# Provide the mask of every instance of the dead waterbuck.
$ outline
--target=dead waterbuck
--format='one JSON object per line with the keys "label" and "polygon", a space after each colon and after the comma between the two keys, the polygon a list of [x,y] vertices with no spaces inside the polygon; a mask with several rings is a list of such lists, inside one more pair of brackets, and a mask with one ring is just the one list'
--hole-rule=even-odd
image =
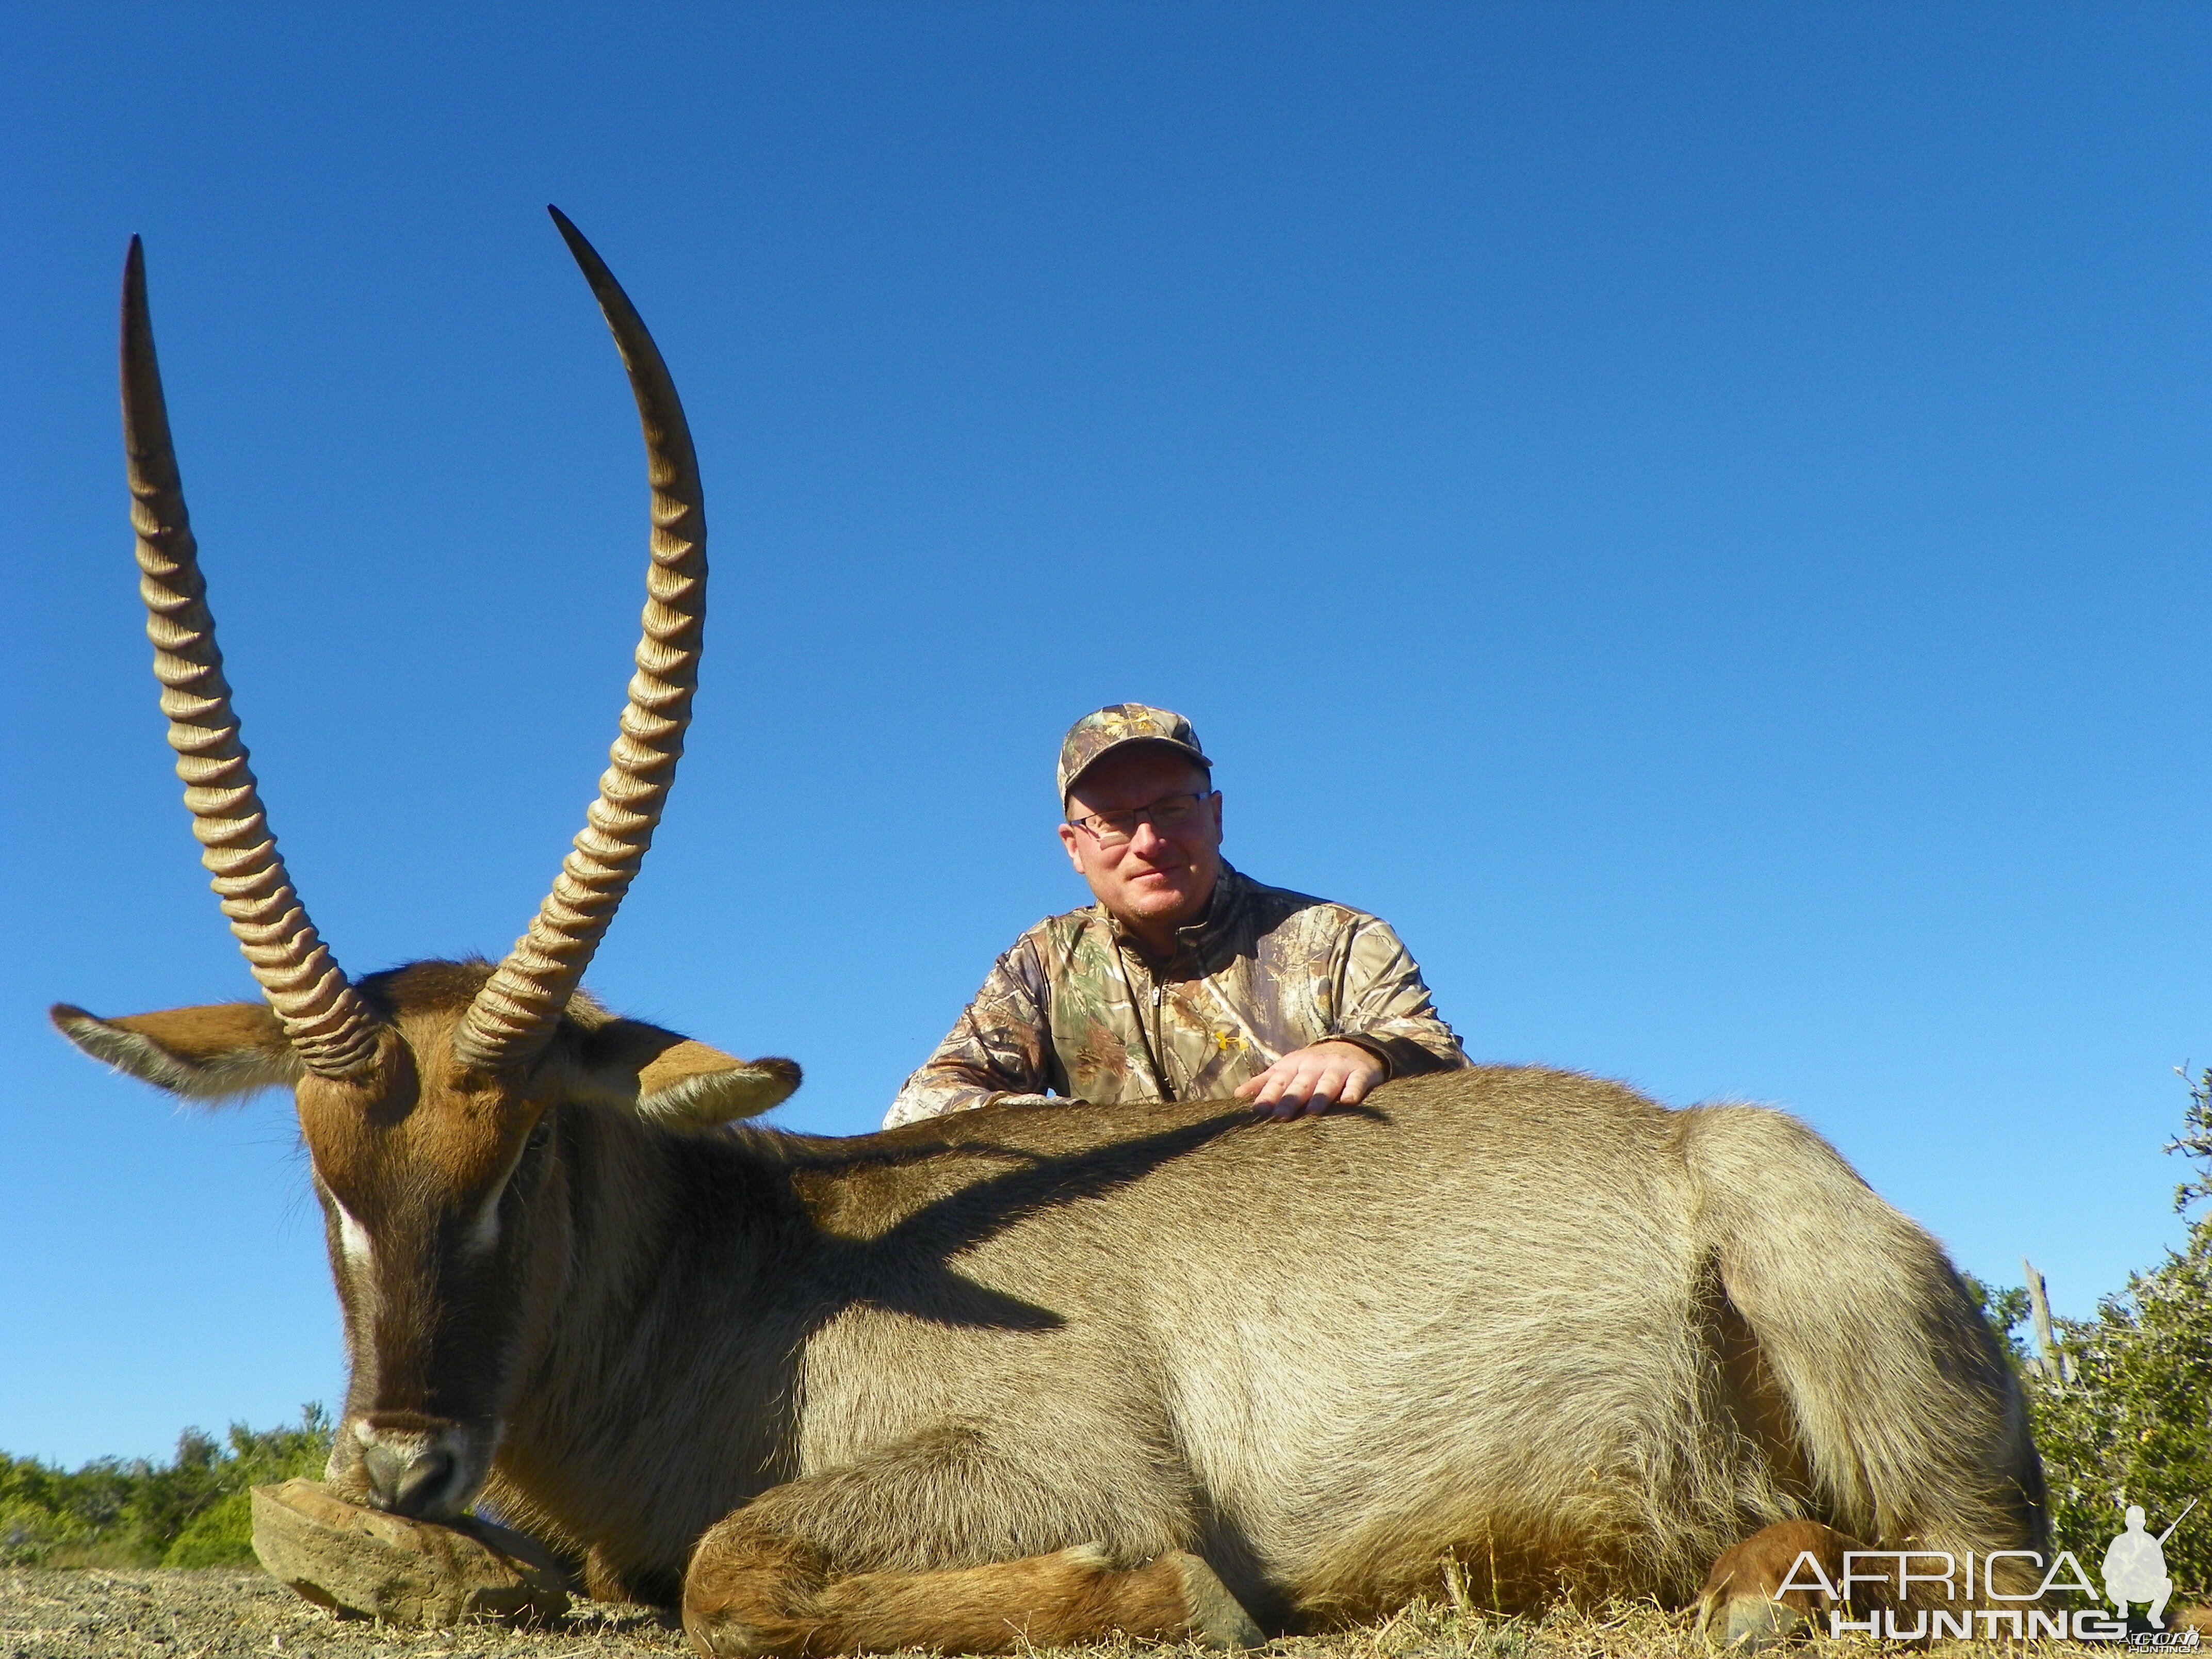
{"label": "dead waterbuck", "polygon": [[1389,1085],[1362,1106],[1291,1126],[1256,1124],[1234,1103],[1097,1109],[1000,1107],[841,1141],[738,1127],[797,1085],[788,1061],[746,1061],[600,1009],[578,982],[651,837],[676,763],[694,685],[705,584],[701,493],[685,422],[660,357],[605,267],[562,219],[629,368],[651,463],[653,563],[637,673],[598,801],[530,932],[501,963],[428,962],[349,982],[308,923],[267,828],[222,677],[170,444],[135,242],[123,309],[125,421],[149,628],[196,835],[265,1000],[106,1019],[58,1006],[56,1024],[90,1054],[190,1098],[293,1089],[343,1312],[352,1370],[329,1476],[341,1494],[409,1517],[454,1517],[480,1499],[578,1560],[594,1594],[676,1601],[704,1652],[824,1654],[910,1646],[989,1651],[1127,1633],[1231,1644],[1389,1608],[1453,1571],[1480,1602],[1507,1608],[1614,1594],[1705,1600],[1733,1634],[1760,1633],[1795,1548],[1865,1540],[1980,1553],[2042,1541],[2042,1480],[2010,1371],[1943,1254],[1800,1124],[1753,1107],[1664,1110],[1623,1087],[1550,1070],[1486,1068]]}

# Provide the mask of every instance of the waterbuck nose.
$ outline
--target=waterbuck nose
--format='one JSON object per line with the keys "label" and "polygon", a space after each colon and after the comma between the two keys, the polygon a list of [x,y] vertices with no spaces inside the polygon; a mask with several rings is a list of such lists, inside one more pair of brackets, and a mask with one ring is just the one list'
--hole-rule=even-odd
{"label": "waterbuck nose", "polygon": [[363,1468],[376,1506],[404,1516],[418,1517],[430,1510],[447,1487],[456,1465],[450,1452],[436,1445],[419,1449],[374,1443],[364,1449]]}

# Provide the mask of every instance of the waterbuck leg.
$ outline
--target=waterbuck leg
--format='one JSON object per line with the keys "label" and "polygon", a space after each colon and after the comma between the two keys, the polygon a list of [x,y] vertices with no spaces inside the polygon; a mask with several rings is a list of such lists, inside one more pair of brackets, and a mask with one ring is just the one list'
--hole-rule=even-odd
{"label": "waterbuck leg", "polygon": [[1801,1635],[1815,1634],[1828,1611],[1844,1604],[1821,1591],[1820,1583],[1841,1587],[1844,1553],[1868,1547],[1820,1522],[1793,1520],[1769,1526],[1732,1546],[1715,1561],[1698,1602],[1697,1626],[1711,1643],[1737,1653],[1749,1654]]}
{"label": "waterbuck leg", "polygon": [[1103,1547],[1088,1545],[983,1566],[925,1572],[835,1573],[823,1551],[750,1525],[742,1511],[708,1532],[694,1553],[684,1585],[683,1620],[694,1646],[712,1659],[771,1654],[792,1658],[920,1648],[947,1652],[998,1653],[1099,1640],[1117,1631],[1142,1640],[1194,1640],[1216,1649],[1256,1647],[1267,1639],[1210,1568],[1195,1556],[1172,1551],[1135,1568],[1118,1568]]}

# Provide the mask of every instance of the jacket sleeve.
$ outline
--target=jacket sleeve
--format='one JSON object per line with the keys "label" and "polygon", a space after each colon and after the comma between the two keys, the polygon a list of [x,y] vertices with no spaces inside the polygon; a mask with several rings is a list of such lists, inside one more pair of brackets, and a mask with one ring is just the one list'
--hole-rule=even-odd
{"label": "jacket sleeve", "polygon": [[889,1127],[1006,1100],[1042,1103],[1050,1083],[1046,981],[1031,939],[1026,935],[997,963],[974,999],[928,1060],[906,1080],[886,1114],[884,1127]]}
{"label": "jacket sleeve", "polygon": [[1384,1063],[1389,1078],[1465,1067],[1471,1064],[1454,1032],[1437,1012],[1418,966],[1392,928],[1381,920],[1364,916],[1352,931],[1346,952],[1338,1006],[1341,1012],[1333,1039],[1356,1042]]}

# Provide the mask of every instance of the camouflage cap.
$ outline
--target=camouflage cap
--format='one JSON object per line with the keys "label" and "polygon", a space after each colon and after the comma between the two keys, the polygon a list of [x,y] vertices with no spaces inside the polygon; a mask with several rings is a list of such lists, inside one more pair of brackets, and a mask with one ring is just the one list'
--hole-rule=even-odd
{"label": "camouflage cap", "polygon": [[1163,743],[1182,751],[1210,775],[1212,761],[1204,754],[1194,728],[1185,718],[1172,712],[1133,702],[1107,706],[1083,717],[1070,729],[1064,740],[1059,757],[1058,780],[1061,802],[1081,775],[1109,751],[1132,743]]}

